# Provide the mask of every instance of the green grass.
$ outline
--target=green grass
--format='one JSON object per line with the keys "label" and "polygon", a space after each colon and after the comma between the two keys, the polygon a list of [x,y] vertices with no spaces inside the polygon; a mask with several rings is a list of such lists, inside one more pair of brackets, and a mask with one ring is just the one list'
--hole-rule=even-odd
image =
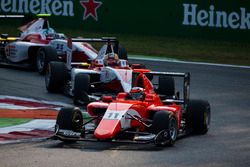
{"label": "green grass", "polygon": [[21,124],[26,123],[32,119],[15,118],[0,118],[0,128],[3,127],[12,126]]}
{"label": "green grass", "polygon": [[[170,37],[148,36],[129,34],[114,34],[106,33],[88,32],[77,30],[59,29],[55,29],[59,32],[62,32],[66,34],[70,34],[71,37],[81,36],[84,37],[92,37],[113,36],[117,37],[121,43],[127,50],[129,54],[134,55],[144,55],[161,57],[177,59],[181,60],[216,63],[228,64],[245,65],[250,66],[250,43],[244,42],[232,42],[211,40],[195,39],[174,38]],[[15,27],[4,26],[0,25],[0,31],[3,32],[9,31],[9,34],[18,34]]]}

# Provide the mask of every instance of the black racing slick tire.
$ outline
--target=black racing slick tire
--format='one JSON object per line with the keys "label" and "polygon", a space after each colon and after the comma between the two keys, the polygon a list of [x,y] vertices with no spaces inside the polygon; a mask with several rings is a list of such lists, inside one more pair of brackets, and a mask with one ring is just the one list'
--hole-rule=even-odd
{"label": "black racing slick tire", "polygon": [[48,63],[51,61],[57,61],[57,53],[55,49],[49,46],[45,46],[47,47],[41,47],[37,50],[36,57],[36,67],[38,71],[41,75],[44,75],[48,66]]}
{"label": "black racing slick tire", "polygon": [[178,132],[177,121],[174,115],[171,113],[164,111],[159,111],[154,114],[152,125],[150,130],[151,132],[152,133],[156,135],[155,140],[155,145],[158,146],[173,146],[177,138]]}
{"label": "black racing slick tire", "polygon": [[[60,129],[63,130],[69,130],[75,132],[84,133],[83,122],[83,116],[79,108],[72,108],[68,107],[70,108],[63,108],[59,111],[56,122],[56,129],[59,130],[59,134],[60,133]],[[60,138],[58,139],[67,143],[72,143],[76,142],[76,140],[68,138]],[[55,132],[58,133],[58,131]]]}
{"label": "black racing slick tire", "polygon": [[45,83],[47,91],[51,93],[57,93],[63,90],[67,82],[68,78],[68,72],[65,63],[61,62],[57,62],[53,61],[48,64],[48,67],[46,71],[45,78]]}
{"label": "black racing slick tire", "polygon": [[209,129],[211,116],[210,105],[208,102],[209,101],[197,100],[190,100],[187,106],[187,110],[186,115],[187,116],[186,120],[186,124],[188,128],[191,128],[195,134],[205,134],[207,133]]}
{"label": "black racing slick tire", "polygon": [[70,107],[68,108],[62,108],[59,112],[57,117],[56,124],[59,128],[59,129],[70,130],[77,132],[81,132],[83,125],[83,116],[79,108],[75,107],[75,108]]}
{"label": "black racing slick tire", "polygon": [[164,95],[169,97],[173,97],[175,94],[175,82],[173,77],[165,76],[160,76],[159,79],[159,85],[157,91],[158,94]]}
{"label": "black racing slick tire", "polygon": [[128,60],[128,55],[126,49],[122,46],[121,45],[119,46],[118,55],[119,59]]}
{"label": "black racing slick tire", "polygon": [[74,89],[74,104],[79,105],[84,105],[88,103],[89,103],[89,99],[88,94],[90,82],[90,76],[87,74],[80,73],[75,76]]}

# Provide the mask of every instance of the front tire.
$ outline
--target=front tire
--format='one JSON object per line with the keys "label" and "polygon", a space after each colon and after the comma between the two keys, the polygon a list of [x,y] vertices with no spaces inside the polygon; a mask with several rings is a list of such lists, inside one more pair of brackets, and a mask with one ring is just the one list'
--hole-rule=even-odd
{"label": "front tire", "polygon": [[56,122],[56,125],[59,126],[59,129],[70,130],[77,132],[81,132],[83,124],[83,117],[81,112],[79,108],[74,108],[68,107],[70,108],[63,108],[59,111]]}
{"label": "front tire", "polygon": [[156,134],[155,141],[155,145],[158,146],[173,146],[177,138],[178,132],[177,121],[174,115],[165,111],[159,111],[154,114],[153,121],[151,128],[151,132],[155,134]]}
{"label": "front tire", "polygon": [[[83,116],[79,108],[63,108],[59,111],[56,122],[56,127],[60,129],[66,130],[70,130],[76,132],[84,132],[83,125]],[[75,142],[75,140],[65,139],[59,139],[61,140],[68,143]]]}
{"label": "front tire", "polygon": [[46,70],[48,66],[48,63],[51,61],[56,61],[57,59],[57,53],[55,49],[49,46],[45,47],[40,47],[37,52],[36,55],[36,67],[38,71],[41,75],[45,74]]}

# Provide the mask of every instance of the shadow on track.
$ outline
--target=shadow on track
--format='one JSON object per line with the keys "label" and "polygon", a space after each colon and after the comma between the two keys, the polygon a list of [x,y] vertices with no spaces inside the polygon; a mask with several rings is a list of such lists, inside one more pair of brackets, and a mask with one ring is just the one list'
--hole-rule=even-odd
{"label": "shadow on track", "polygon": [[172,148],[170,147],[156,147],[153,143],[149,144],[127,144],[121,143],[103,142],[81,142],[69,143],[65,143],[60,141],[56,141],[48,140],[49,142],[39,145],[39,147],[42,147],[50,149],[58,149],[62,148],[63,149],[78,149],[83,151],[94,152],[98,152],[108,150],[122,150],[127,151],[125,150],[132,151],[160,151],[165,149],[166,148]]}

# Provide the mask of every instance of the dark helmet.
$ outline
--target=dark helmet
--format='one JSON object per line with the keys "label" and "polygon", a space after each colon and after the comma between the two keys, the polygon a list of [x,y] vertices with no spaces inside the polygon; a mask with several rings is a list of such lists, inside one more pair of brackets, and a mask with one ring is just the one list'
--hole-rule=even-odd
{"label": "dark helmet", "polygon": [[140,87],[133,87],[130,91],[130,93],[129,93],[132,99],[135,100],[143,100],[145,96],[144,89]]}

